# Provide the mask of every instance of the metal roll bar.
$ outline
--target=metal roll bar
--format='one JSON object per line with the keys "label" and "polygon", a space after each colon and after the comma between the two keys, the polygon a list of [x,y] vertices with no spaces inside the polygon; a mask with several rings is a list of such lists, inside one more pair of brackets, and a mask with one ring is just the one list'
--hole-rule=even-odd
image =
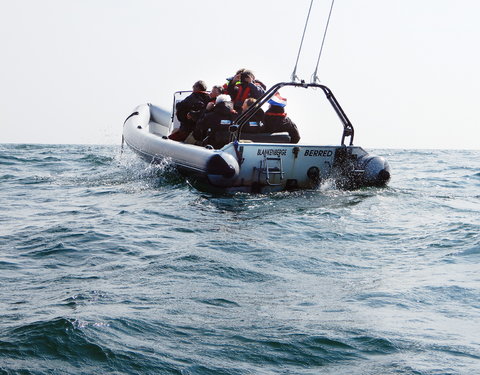
{"label": "metal roll bar", "polygon": [[327,86],[315,83],[307,83],[303,82],[282,82],[276,84],[266,91],[264,95],[258,99],[255,103],[244,112],[234,121],[233,126],[237,125],[237,127],[234,133],[236,139],[239,140],[241,132],[243,127],[264,104],[267,103],[270,98],[274,96],[277,91],[282,87],[289,86],[307,88],[320,88],[325,93],[326,97],[334,109],[343,124],[343,131],[341,145],[344,146],[346,137],[350,137],[349,146],[353,145],[354,134],[354,130],[353,126],[338,102],[332,92]]}

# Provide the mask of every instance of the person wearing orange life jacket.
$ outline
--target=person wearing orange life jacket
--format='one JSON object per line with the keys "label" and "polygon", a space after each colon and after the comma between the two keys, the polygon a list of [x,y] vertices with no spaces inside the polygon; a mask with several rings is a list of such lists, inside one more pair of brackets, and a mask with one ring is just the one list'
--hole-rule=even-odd
{"label": "person wearing orange life jacket", "polygon": [[242,105],[247,98],[253,98],[257,99],[261,97],[265,92],[265,90],[261,84],[255,81],[255,77],[250,70],[244,70],[239,76],[241,84],[236,84],[238,78],[238,74],[229,82],[227,90],[229,95],[232,97],[234,105],[235,110],[240,113],[242,109]]}
{"label": "person wearing orange life jacket", "polygon": [[[224,91],[227,92],[228,90],[228,86],[232,80],[236,80],[233,82],[237,85],[241,85],[240,77],[241,73],[242,73],[247,70],[245,68],[241,68],[236,72],[234,76],[227,78],[226,77],[226,82],[223,86]],[[255,78],[253,82],[255,84],[259,85],[265,90],[267,89],[266,85],[262,82]]]}
{"label": "person wearing orange life jacket", "polygon": [[287,115],[285,112],[285,107],[287,102],[286,98],[281,97],[278,91],[268,102],[270,105],[269,109],[265,112],[263,121],[264,125],[264,131],[268,133],[288,132],[290,139],[290,143],[298,143],[300,139],[300,135],[296,126],[293,122]]}
{"label": "person wearing orange life jacket", "polygon": [[245,68],[240,68],[235,74],[234,76],[227,78],[226,77],[226,82],[223,86],[224,92],[227,93],[228,93],[228,85],[232,82],[230,81],[234,80],[234,84],[237,85],[241,84],[240,79],[240,74],[246,70]]}

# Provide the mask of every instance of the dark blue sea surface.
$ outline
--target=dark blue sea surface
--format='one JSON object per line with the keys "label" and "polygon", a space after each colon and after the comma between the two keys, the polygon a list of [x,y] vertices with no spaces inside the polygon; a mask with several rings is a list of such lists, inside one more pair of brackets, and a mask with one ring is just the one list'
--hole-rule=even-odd
{"label": "dark blue sea surface", "polygon": [[0,374],[189,374],[480,374],[480,151],[372,150],[388,159],[393,170],[390,186],[341,192],[328,183],[317,190],[260,195],[219,196],[198,191],[167,165],[149,166],[127,151],[121,158],[118,146],[38,145],[0,145]]}

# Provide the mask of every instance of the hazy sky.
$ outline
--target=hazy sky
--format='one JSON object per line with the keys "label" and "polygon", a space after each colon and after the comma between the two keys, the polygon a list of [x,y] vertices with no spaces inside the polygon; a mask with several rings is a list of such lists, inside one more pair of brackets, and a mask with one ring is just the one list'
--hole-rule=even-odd
{"label": "hazy sky", "polygon": [[[123,121],[137,104],[149,102],[170,108],[174,91],[189,89],[197,79],[204,79],[209,86],[222,83],[240,67],[250,67],[267,85],[290,80],[310,0],[178,1],[143,0],[0,0],[0,143],[120,143]],[[480,0],[336,0],[319,69],[320,81],[331,88],[355,127],[355,144],[368,148],[431,148],[480,149],[479,91],[480,87]],[[289,113],[299,127],[303,143],[334,130],[339,141],[341,126],[314,122],[317,112],[324,109],[306,99],[296,90],[286,93]],[[297,74],[308,82],[314,69],[331,0],[315,0]]]}

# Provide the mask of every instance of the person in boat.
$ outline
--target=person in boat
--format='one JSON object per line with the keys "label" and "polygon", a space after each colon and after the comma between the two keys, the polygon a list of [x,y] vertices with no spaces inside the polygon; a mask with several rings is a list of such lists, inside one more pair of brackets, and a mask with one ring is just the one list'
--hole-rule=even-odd
{"label": "person in boat", "polygon": [[[232,80],[235,80],[235,85],[239,85],[241,84],[240,77],[241,73],[242,73],[248,69],[242,68],[238,70],[237,71],[234,76],[231,77],[226,79],[227,82],[223,85],[223,88],[226,93],[228,90],[228,86]],[[259,85],[266,91],[267,88],[265,84],[259,80],[255,78],[254,81],[255,84]]]}
{"label": "person in boat", "polygon": [[230,134],[230,127],[237,114],[233,107],[233,104],[229,95],[222,94],[217,97],[215,105],[212,111],[205,114],[206,115],[197,122],[193,135],[198,145],[210,145],[217,149],[222,147],[229,142]]}
{"label": "person in boat", "polygon": [[290,139],[290,143],[299,143],[300,137],[297,127],[289,117],[287,117],[287,113],[285,113],[285,108],[287,101],[285,98],[281,97],[278,91],[268,102],[270,105],[269,109],[265,112],[264,119],[264,126],[263,131],[267,133],[288,132]]}
{"label": "person in boat", "polygon": [[210,96],[206,91],[207,87],[204,81],[198,80],[200,81],[195,82],[192,88],[193,92],[182,101],[176,104],[176,115],[181,124],[178,130],[170,135],[169,138],[176,141],[185,141],[189,134],[194,130],[196,122],[203,114],[207,104],[210,100]]}
{"label": "person in boat", "polygon": [[235,81],[231,84],[239,85],[241,84],[240,79],[240,74],[247,69],[243,68],[240,68],[235,74],[235,75],[226,79],[226,83],[223,86],[224,92],[227,93],[228,91],[228,85],[233,81]]}
{"label": "person in boat", "polygon": [[[259,133],[264,132],[262,123],[264,118],[264,112],[262,108],[259,108],[242,128],[242,133]],[[242,105],[242,113],[244,112],[249,108],[256,103],[257,99],[253,98],[247,98]]]}
{"label": "person in boat", "polygon": [[218,85],[214,85],[211,90],[209,94],[210,100],[207,104],[206,108],[206,112],[212,111],[215,104],[216,99],[219,95],[224,94],[224,90],[222,86]]}
{"label": "person in boat", "polygon": [[[236,75],[228,84],[227,91],[233,100],[234,108],[237,112],[241,112],[242,105],[247,98],[253,98],[257,99],[261,97],[265,92],[265,90],[261,84],[256,81],[253,72],[249,70],[245,70],[241,73]],[[238,80],[240,80],[240,84],[236,84]]]}

